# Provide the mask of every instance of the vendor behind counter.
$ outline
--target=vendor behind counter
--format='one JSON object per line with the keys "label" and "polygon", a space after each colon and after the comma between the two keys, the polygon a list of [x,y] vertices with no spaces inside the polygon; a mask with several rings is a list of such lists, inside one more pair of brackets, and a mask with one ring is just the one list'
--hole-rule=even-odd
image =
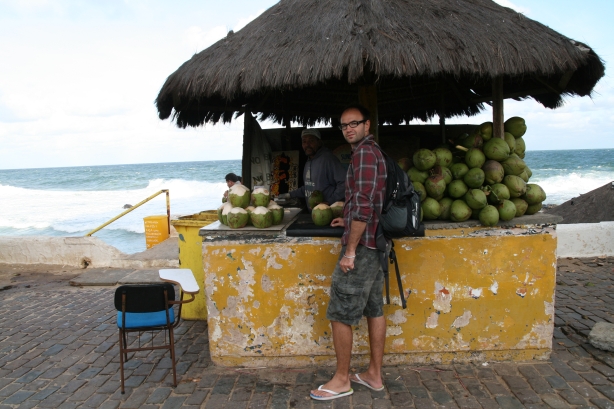
{"label": "vendor behind counter", "polygon": [[337,157],[326,147],[322,143],[320,132],[315,129],[304,129],[301,135],[302,147],[308,158],[304,168],[303,175],[304,185],[298,189],[288,193],[280,194],[278,199],[295,199],[300,198],[306,201],[308,209],[311,210],[309,203],[309,199],[313,192],[319,189],[323,194],[325,203],[331,204],[335,202],[344,200],[346,170]]}

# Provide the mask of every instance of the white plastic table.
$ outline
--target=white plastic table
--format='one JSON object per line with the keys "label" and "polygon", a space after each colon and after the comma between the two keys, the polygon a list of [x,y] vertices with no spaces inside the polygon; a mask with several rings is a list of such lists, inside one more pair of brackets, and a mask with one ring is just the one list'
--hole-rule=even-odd
{"label": "white plastic table", "polygon": [[179,285],[184,293],[189,294],[197,294],[200,290],[199,286],[193,275],[192,271],[189,269],[159,269],[159,276],[162,281],[164,281]]}

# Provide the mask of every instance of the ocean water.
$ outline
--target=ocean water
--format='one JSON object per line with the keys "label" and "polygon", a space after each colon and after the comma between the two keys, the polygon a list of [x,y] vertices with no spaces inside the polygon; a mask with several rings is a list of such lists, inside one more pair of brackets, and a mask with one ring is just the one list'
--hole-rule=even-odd
{"label": "ocean water", "polygon": [[[81,236],[122,212],[125,204],[134,205],[162,189],[170,189],[171,215],[193,214],[203,210],[216,209],[221,203],[222,194],[227,188],[223,177],[230,172],[241,173],[241,160],[215,161],[125,165],[11,170],[0,170],[0,235],[5,236]],[[614,180],[614,149],[598,150],[528,151],[524,160],[534,173],[530,181],[543,187],[547,195],[546,204],[560,204],[572,198],[595,189]],[[166,214],[165,194],[163,194],[106,227],[93,235],[127,253],[133,253],[145,250],[143,217]]]}

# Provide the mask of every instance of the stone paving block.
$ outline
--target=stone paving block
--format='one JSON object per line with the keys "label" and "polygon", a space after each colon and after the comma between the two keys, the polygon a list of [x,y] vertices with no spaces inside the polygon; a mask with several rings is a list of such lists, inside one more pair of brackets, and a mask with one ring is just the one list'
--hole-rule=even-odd
{"label": "stone paving block", "polygon": [[510,391],[501,384],[497,382],[491,381],[485,381],[484,384],[490,393],[495,396],[510,396],[512,395]]}
{"label": "stone paving block", "polygon": [[610,400],[614,401],[614,383],[610,383],[606,385],[599,385],[595,386],[595,390],[596,389]]}
{"label": "stone paving block", "polygon": [[614,368],[601,364],[595,364],[591,367],[602,374],[607,377],[614,377]]}
{"label": "stone paving block", "polygon": [[614,402],[611,401],[607,399],[599,398],[592,398],[594,399],[590,399],[590,402],[594,404],[600,409],[614,409]]}
{"label": "stone paving block", "polygon": [[584,382],[569,382],[570,386],[574,389],[582,396],[586,398],[597,398],[601,397],[599,395],[588,383]]}
{"label": "stone paving block", "polygon": [[31,391],[25,391],[19,390],[5,399],[3,401],[4,404],[11,405],[17,405],[22,403],[27,399],[35,393]]}
{"label": "stone paving block", "polygon": [[533,390],[529,389],[514,389],[513,391],[514,395],[518,398],[518,400],[524,404],[530,404],[542,402],[540,398]]}
{"label": "stone paving block", "polygon": [[148,398],[146,399],[146,403],[151,404],[162,404],[171,393],[173,389],[166,387],[160,387],[154,389],[153,392],[150,392]]}
{"label": "stone paving block", "polygon": [[609,381],[604,377],[601,374],[593,372],[588,372],[590,373],[580,373],[581,376],[591,384],[594,385],[605,385],[609,384]]}
{"label": "stone paving block", "polygon": [[467,397],[463,398],[455,399],[456,404],[461,408],[466,409],[480,409],[483,407],[482,406],[475,397]]}
{"label": "stone paving block", "polygon": [[392,406],[409,406],[413,405],[413,400],[411,394],[408,392],[396,392],[394,393],[390,393],[390,399]]}
{"label": "stone paving block", "polygon": [[496,399],[502,409],[523,409],[524,407],[520,401],[514,397],[512,396],[497,396]]}
{"label": "stone paving block", "polygon": [[185,396],[172,396],[167,399],[166,400],[162,406],[161,409],[177,409],[181,408],[186,398]]}
{"label": "stone paving block", "polygon": [[436,409],[437,407],[433,401],[427,398],[418,398],[414,399],[414,405],[416,409]]}
{"label": "stone paving block", "polygon": [[413,387],[408,387],[408,390],[412,396],[416,399],[428,399],[429,397],[428,391],[424,387],[420,386],[411,386]]}
{"label": "stone paving block", "polygon": [[271,396],[267,393],[254,393],[248,405],[248,409],[262,409],[267,408],[270,397]]}
{"label": "stone paving block", "polygon": [[555,389],[569,389],[570,387],[568,383],[561,377],[557,375],[553,376],[546,376],[545,378],[550,385]]}
{"label": "stone paving block", "polygon": [[559,396],[555,394],[543,394],[539,396],[541,397],[541,399],[549,406],[554,409],[566,409],[570,408],[569,404],[563,399]]}

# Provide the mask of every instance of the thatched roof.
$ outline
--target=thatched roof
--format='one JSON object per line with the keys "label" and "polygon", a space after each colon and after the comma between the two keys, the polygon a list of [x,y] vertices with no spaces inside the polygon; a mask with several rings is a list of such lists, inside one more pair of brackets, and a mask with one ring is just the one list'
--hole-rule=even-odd
{"label": "thatched roof", "polygon": [[503,75],[505,97],[519,99],[531,97],[550,108],[560,107],[564,95],[588,96],[597,82],[604,74],[604,63],[588,46],[574,41],[523,15],[487,0],[282,0],[235,34],[231,32],[223,39],[194,56],[168,77],[156,100],[160,118],[165,119],[172,115],[180,127],[197,126],[207,122],[230,121],[233,115],[241,114],[246,105],[262,119],[269,117],[281,123],[286,119],[310,125],[317,121],[330,122],[346,104],[356,102],[359,84],[377,84],[380,123],[401,123],[416,118],[427,120],[444,107],[446,117],[477,114],[492,95],[491,79]]}

